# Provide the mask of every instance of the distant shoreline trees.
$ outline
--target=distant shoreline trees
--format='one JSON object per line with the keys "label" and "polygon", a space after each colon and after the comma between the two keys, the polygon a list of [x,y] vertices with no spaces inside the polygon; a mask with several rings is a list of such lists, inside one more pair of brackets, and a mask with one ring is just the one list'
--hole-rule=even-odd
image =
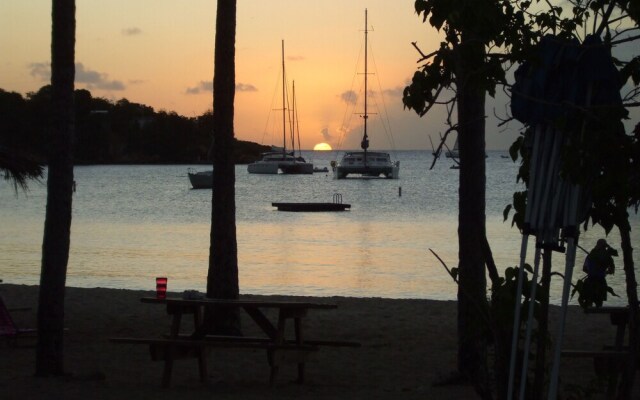
{"label": "distant shoreline trees", "polygon": [[[213,132],[213,115],[211,109],[198,117],[184,117],[174,112],[156,111],[150,106],[131,102],[124,98],[114,102],[92,95],[88,90],[78,89],[74,91],[75,109],[75,140],[73,150],[76,165],[97,164],[212,164],[208,156]],[[51,117],[51,85],[45,85],[36,92],[27,93],[25,97],[16,92],[10,92],[0,89],[0,145],[10,150],[29,155],[45,163],[47,151],[46,146]],[[260,153],[269,150],[268,146],[246,141],[235,140],[233,160],[237,164],[250,163],[260,158]]]}

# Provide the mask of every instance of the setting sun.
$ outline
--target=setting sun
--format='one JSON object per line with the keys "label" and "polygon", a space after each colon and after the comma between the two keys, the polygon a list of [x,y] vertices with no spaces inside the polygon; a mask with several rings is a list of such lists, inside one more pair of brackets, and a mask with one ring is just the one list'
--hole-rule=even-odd
{"label": "setting sun", "polygon": [[328,151],[332,150],[331,146],[329,144],[325,143],[319,143],[315,145],[313,150],[316,151]]}

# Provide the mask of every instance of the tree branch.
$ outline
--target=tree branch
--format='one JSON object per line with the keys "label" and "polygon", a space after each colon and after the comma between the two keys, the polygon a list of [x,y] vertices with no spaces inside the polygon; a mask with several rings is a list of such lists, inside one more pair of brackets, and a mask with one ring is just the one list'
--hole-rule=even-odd
{"label": "tree branch", "polygon": [[440,85],[437,90],[434,96],[434,100],[431,102],[430,103],[422,113],[421,111],[421,116],[425,115],[436,103],[437,105],[437,100],[440,94],[444,87],[443,85]]}
{"label": "tree branch", "polygon": [[422,57],[415,62],[419,63],[433,57],[434,56],[438,53],[438,50],[434,51],[433,52],[426,55],[425,55],[417,45],[417,42],[411,42],[411,43],[416,50],[418,51],[421,56]]}
{"label": "tree branch", "polygon": [[607,26],[609,22],[609,19],[617,3],[618,2],[612,1],[611,1],[608,8],[603,16],[603,18],[595,34],[598,37],[600,37],[603,31]]}
{"label": "tree branch", "polygon": [[[431,249],[428,250],[437,258],[447,271],[449,274],[458,285],[461,289],[462,293],[470,299],[472,300],[473,298],[463,285],[457,280],[454,276],[452,272],[440,257]],[[476,302],[474,300],[473,304],[475,304],[480,314],[487,325],[487,326],[491,326],[490,322],[490,318],[486,311]]]}
{"label": "tree branch", "polygon": [[623,43],[633,41],[639,39],[640,39],[640,35],[635,35],[637,36],[632,36],[625,39],[617,40],[619,41],[614,41],[610,42],[611,47],[612,46]]}

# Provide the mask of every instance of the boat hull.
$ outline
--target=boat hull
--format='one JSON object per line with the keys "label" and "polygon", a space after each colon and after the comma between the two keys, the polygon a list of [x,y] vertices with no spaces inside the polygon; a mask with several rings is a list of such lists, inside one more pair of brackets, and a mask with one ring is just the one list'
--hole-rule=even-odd
{"label": "boat hull", "polygon": [[203,171],[201,172],[188,172],[188,176],[193,189],[211,189],[213,186],[213,171]]}
{"label": "boat hull", "polygon": [[279,169],[285,174],[313,174],[314,171],[313,164],[304,162],[295,162],[293,163],[284,163],[280,164]]}
{"label": "boat hull", "polygon": [[276,163],[263,162],[259,161],[248,165],[247,169],[249,173],[256,174],[278,174],[279,170],[279,165]]}
{"label": "boat hull", "polygon": [[334,169],[334,179],[359,178],[376,178],[395,179],[399,179],[399,167],[395,166],[385,167],[369,167],[365,166],[357,167],[352,166],[350,167],[341,167],[339,166]]}
{"label": "boat hull", "polygon": [[399,179],[399,162],[392,162],[388,153],[378,152],[350,152],[345,154],[342,160],[339,164],[333,166],[334,179],[344,179],[349,177]]}
{"label": "boat hull", "polygon": [[258,174],[278,174],[280,170],[284,174],[313,174],[313,164],[307,162],[301,157],[296,157],[290,153],[269,152],[264,154],[263,152],[262,159],[253,163],[248,165],[247,169],[249,173]]}

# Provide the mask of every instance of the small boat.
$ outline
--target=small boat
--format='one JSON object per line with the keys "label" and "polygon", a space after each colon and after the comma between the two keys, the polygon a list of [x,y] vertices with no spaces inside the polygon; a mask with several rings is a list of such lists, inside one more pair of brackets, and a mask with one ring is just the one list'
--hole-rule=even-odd
{"label": "small boat", "polygon": [[445,157],[450,158],[458,159],[459,158],[458,143],[458,138],[456,138],[453,149],[445,151]]}
{"label": "small boat", "polygon": [[201,171],[197,171],[189,167],[188,172],[188,176],[193,189],[211,189],[213,186],[213,170]]}
{"label": "small boat", "polygon": [[334,174],[334,179],[344,179],[351,175],[355,175],[364,178],[376,178],[381,177],[391,179],[399,179],[399,161],[392,162],[389,153],[368,151],[369,145],[369,140],[367,132],[367,122],[368,118],[367,101],[367,79],[368,74],[367,63],[367,40],[368,36],[367,17],[367,10],[365,10],[365,43],[364,47],[365,51],[364,64],[364,101],[363,124],[364,131],[361,143],[362,151],[356,151],[346,152],[339,163],[332,161],[331,164]]}
{"label": "small boat", "polygon": [[313,172],[315,173],[324,172],[328,172],[328,168],[326,167],[321,167],[323,168],[318,167],[314,167]]}

